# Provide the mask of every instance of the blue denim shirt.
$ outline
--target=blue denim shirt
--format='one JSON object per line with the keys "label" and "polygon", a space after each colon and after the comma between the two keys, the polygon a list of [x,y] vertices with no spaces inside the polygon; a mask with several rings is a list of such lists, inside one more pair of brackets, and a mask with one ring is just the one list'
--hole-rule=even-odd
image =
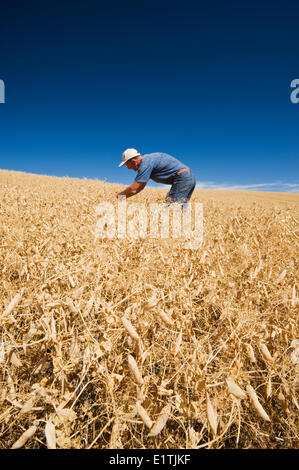
{"label": "blue denim shirt", "polygon": [[158,153],[144,154],[142,160],[142,161],[137,171],[135,182],[145,182],[147,183],[150,178],[156,182],[166,184],[172,184],[174,179],[174,175],[181,169],[187,167],[177,159],[165,153]]}

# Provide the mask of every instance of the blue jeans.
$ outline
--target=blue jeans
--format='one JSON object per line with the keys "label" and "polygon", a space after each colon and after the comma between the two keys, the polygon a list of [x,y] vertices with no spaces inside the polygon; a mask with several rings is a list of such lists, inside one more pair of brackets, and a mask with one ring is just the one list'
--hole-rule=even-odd
{"label": "blue jeans", "polygon": [[196,185],[196,181],[195,176],[191,170],[187,170],[182,172],[178,174],[172,184],[171,188],[166,197],[166,201],[175,202],[187,203],[190,199]]}

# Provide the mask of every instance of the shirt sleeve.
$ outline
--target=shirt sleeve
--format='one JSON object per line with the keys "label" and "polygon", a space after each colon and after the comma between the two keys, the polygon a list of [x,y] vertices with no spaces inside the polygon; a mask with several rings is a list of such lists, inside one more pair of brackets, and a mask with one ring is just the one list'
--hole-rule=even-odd
{"label": "shirt sleeve", "polygon": [[136,179],[135,177],[135,182],[143,182],[147,183],[150,178],[152,170],[153,170],[154,162],[149,162],[148,164],[143,166],[141,163],[140,167],[137,172]]}

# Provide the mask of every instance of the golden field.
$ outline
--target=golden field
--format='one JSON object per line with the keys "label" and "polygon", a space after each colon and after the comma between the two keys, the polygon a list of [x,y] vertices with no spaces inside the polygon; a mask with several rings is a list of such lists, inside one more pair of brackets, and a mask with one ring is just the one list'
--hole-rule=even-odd
{"label": "golden field", "polygon": [[[96,206],[105,200],[116,205],[115,193],[123,186],[95,180],[51,177],[0,169],[0,448],[148,449],[299,448],[298,400],[299,342],[298,315],[298,212],[299,194],[261,192],[196,190],[190,201],[203,203],[204,225],[203,245],[199,249],[187,250],[176,240],[137,239],[133,240],[95,239]],[[146,189],[126,202],[163,202],[167,189]]]}

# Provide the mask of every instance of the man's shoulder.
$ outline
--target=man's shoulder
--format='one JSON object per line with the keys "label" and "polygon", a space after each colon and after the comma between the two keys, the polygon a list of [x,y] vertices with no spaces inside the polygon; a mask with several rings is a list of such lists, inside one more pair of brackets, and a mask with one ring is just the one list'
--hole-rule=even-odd
{"label": "man's shoulder", "polygon": [[145,154],[143,156],[145,164],[146,162],[151,163],[155,163],[159,164],[163,161],[168,161],[174,158],[170,155],[162,152],[153,152],[155,153]]}
{"label": "man's shoulder", "polygon": [[141,164],[144,168],[144,166],[152,165],[155,161],[156,160],[158,160],[159,154],[157,153],[151,153],[149,154],[143,154],[142,156],[142,160]]}

